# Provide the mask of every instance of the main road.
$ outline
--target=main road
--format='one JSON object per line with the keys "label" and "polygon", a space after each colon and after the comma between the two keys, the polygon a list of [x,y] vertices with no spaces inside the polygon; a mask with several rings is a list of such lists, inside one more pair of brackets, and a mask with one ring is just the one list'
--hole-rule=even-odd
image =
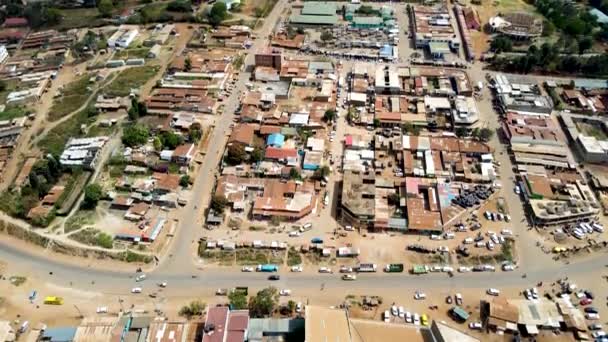
{"label": "main road", "polygon": [[[285,7],[287,0],[280,0],[265,21],[256,41],[245,59],[245,70],[240,73],[234,92],[226,101],[224,111],[218,119],[205,157],[197,175],[193,189],[193,200],[182,210],[183,214],[179,221],[177,233],[172,244],[155,269],[148,272],[147,280],[143,284],[145,293],[156,282],[168,282],[169,286],[163,293],[163,297],[188,297],[209,294],[209,289],[242,285],[258,288],[270,285],[265,274],[239,272],[233,269],[206,268],[195,259],[198,238],[202,235],[202,216],[215,182],[214,176],[225,145],[234,113],[251,72],[249,66],[253,65],[253,54],[267,44],[267,38]],[[552,280],[559,277],[591,274],[603,268],[606,261],[604,254],[597,257],[567,265],[539,263],[527,262],[513,272],[457,274],[452,279],[444,274],[433,274],[422,276],[415,276],[407,274],[361,274],[356,282],[350,282],[347,288],[372,289],[394,289],[411,287],[432,288],[460,287],[465,288],[525,286],[532,282]],[[88,267],[84,264],[66,263],[43,254],[27,252],[4,239],[0,241],[0,259],[8,263],[8,268],[14,272],[30,273],[40,280],[62,287],[91,291],[108,295],[128,295],[133,284],[134,268],[127,271],[107,270]],[[343,288],[344,285],[338,276],[306,272],[283,274],[280,281],[273,284],[294,289],[316,289],[323,283],[325,288]],[[529,242],[523,244],[526,250],[523,254],[527,256],[531,247]],[[500,171],[508,172],[506,167]],[[509,203],[515,198],[508,198]]]}

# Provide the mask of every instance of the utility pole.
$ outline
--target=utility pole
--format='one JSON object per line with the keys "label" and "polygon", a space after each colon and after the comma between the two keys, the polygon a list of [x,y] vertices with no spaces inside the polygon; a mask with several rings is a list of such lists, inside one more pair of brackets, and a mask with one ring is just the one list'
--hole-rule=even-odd
{"label": "utility pole", "polygon": [[84,316],[76,304],[74,304],[75,309],[77,310],[79,314],[79,318],[82,318],[80,319],[84,318]]}

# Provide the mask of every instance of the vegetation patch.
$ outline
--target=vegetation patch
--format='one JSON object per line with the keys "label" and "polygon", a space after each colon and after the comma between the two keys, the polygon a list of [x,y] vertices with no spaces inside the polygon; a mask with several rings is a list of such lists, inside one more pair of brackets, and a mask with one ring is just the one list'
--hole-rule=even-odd
{"label": "vegetation patch", "polygon": [[61,97],[55,100],[53,106],[52,106],[48,116],[50,121],[55,121],[59,119],[83,106],[88,98],[92,93],[91,87],[89,85],[90,74],[85,74],[84,76],[69,84],[63,89]]}
{"label": "vegetation patch", "polygon": [[230,266],[234,264],[235,260],[235,252],[233,251],[214,250],[202,249],[202,251],[199,247],[199,253],[200,257],[209,261],[217,263],[223,266]]}
{"label": "vegetation patch", "polygon": [[69,237],[74,240],[87,245],[98,246],[103,248],[110,249],[113,247],[113,239],[110,235],[93,228],[87,228],[70,235]]}
{"label": "vegetation patch", "polygon": [[302,258],[300,254],[294,247],[290,247],[287,253],[287,265],[289,266],[293,266],[302,264]]}
{"label": "vegetation patch", "polygon": [[22,117],[28,114],[28,110],[25,107],[21,106],[7,106],[4,111],[0,112],[0,120],[13,120],[11,119]]}
{"label": "vegetation patch", "polygon": [[130,95],[132,89],[137,89],[141,87],[159,71],[159,66],[141,66],[127,69],[123,71],[106,87],[104,89],[105,94],[112,96],[126,96]]}
{"label": "vegetation patch", "polygon": [[132,48],[121,50],[120,50],[115,53],[114,58],[117,59],[130,59],[145,58],[147,57],[150,50],[149,48]]}
{"label": "vegetation patch", "polygon": [[65,233],[69,233],[76,230],[83,228],[84,226],[93,224],[93,219],[90,212],[83,211],[79,211],[68,219],[66,221],[64,229]]}
{"label": "vegetation patch", "polygon": [[60,155],[63,151],[66,143],[70,137],[77,137],[82,136],[81,125],[89,123],[90,116],[96,115],[96,111],[87,108],[75,114],[65,121],[55,127],[46,134],[46,136],[37,143],[38,147],[47,153],[50,153],[54,155]]}

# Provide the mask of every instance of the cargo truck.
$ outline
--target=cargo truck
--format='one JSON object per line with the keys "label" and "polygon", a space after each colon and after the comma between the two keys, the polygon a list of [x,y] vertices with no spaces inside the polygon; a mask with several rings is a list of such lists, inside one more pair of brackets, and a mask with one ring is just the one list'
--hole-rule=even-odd
{"label": "cargo truck", "polygon": [[390,273],[394,273],[403,272],[404,268],[404,265],[400,263],[396,263],[398,264],[392,263],[394,264],[387,264],[384,269],[384,271]]}
{"label": "cargo truck", "polygon": [[376,264],[368,263],[361,263],[357,268],[357,272],[376,272],[377,268],[377,266]]}

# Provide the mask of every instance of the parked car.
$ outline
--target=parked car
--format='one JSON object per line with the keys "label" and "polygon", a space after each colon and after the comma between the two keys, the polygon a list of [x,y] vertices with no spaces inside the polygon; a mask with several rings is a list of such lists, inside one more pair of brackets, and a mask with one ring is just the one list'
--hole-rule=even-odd
{"label": "parked car", "polygon": [[132,287],[131,293],[137,294],[142,292],[142,288],[140,287],[134,287],[133,289]]}
{"label": "parked car", "polygon": [[303,272],[303,267],[300,265],[296,265],[291,267],[291,272]]}
{"label": "parked car", "polygon": [[473,322],[469,323],[469,328],[473,330],[480,330],[482,329],[482,325],[481,322]]}
{"label": "parked car", "polygon": [[276,281],[280,280],[280,276],[278,275],[271,275],[267,278],[269,279],[267,280]]}
{"label": "parked car", "polygon": [[426,299],[426,295],[425,293],[420,291],[416,291],[414,295],[414,299],[418,300],[422,300]]}
{"label": "parked car", "polygon": [[501,293],[500,292],[498,289],[492,288],[488,288],[486,292],[488,295],[497,296]]}
{"label": "parked car", "polygon": [[282,289],[282,291],[281,289],[279,293],[280,295],[281,296],[290,296],[291,294],[291,290],[289,289]]}
{"label": "parked car", "polygon": [[352,274],[344,274],[342,277],[343,280],[350,281],[356,280],[356,275]]}
{"label": "parked car", "polygon": [[242,268],[242,272],[254,272],[254,268],[251,266],[243,266]]}
{"label": "parked car", "polygon": [[388,310],[386,310],[383,315],[384,319],[385,324],[386,323],[390,322],[390,314]]}
{"label": "parked car", "polygon": [[146,275],[144,274],[142,274],[140,275],[135,278],[136,282],[140,282],[146,279]]}
{"label": "parked car", "polygon": [[320,273],[332,273],[330,268],[326,267],[320,267],[318,271]]}
{"label": "parked car", "polygon": [[455,300],[457,305],[462,306],[463,302],[463,298],[461,294],[459,293],[458,292],[455,296]]}

